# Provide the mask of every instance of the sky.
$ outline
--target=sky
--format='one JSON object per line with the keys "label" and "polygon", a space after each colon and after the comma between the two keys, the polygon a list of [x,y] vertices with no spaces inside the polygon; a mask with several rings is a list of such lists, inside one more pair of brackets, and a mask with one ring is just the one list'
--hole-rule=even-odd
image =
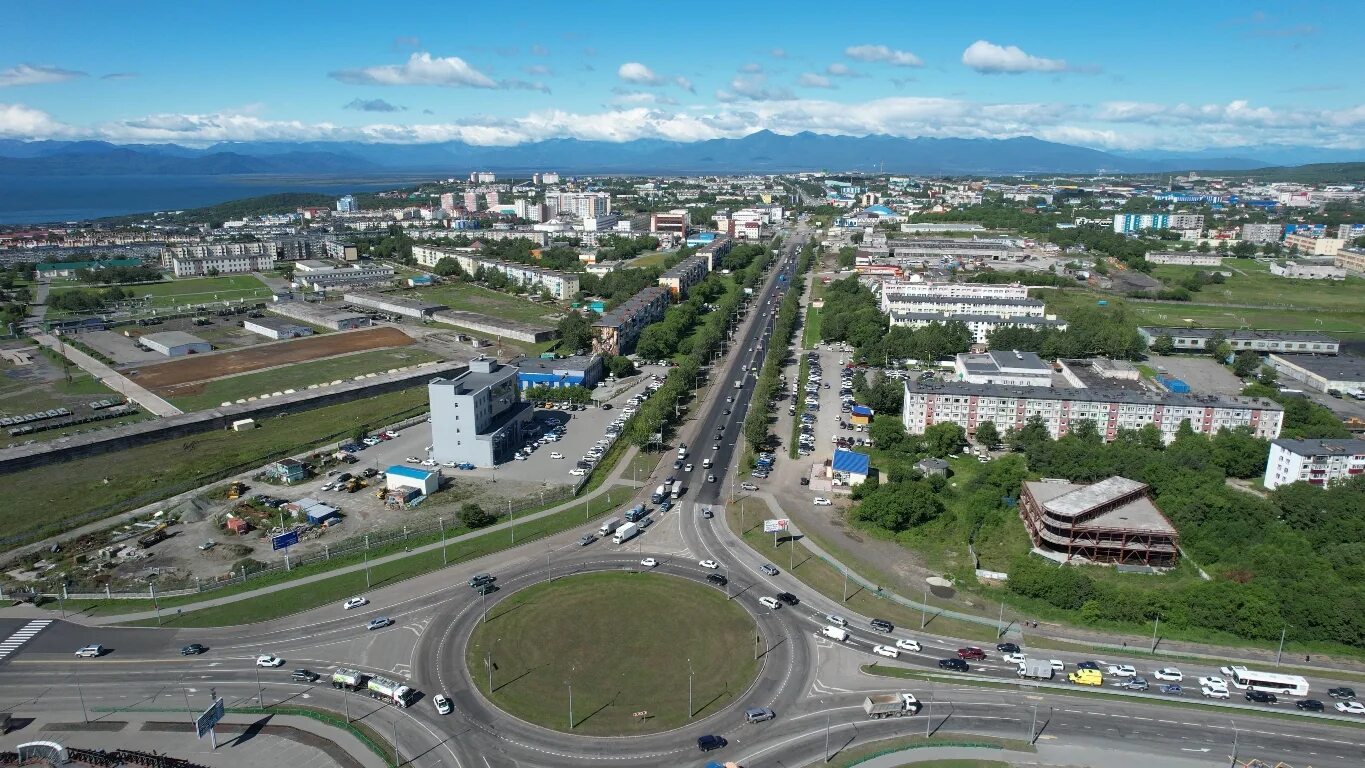
{"label": "sky", "polygon": [[978,138],[1033,137],[1109,150],[1193,150],[1280,145],[1365,149],[1365,58],[1358,34],[1365,25],[1365,1],[1249,3],[1228,0],[1064,3],[887,1],[868,3],[671,0],[487,3],[264,2],[35,0],[0,4],[0,139],[97,139],[120,143],[172,143],[201,146],[220,141],[351,141],[421,143],[458,140],[481,145],[508,145],[557,138],[616,141],[649,138],[689,141],[742,136],[756,131]]}

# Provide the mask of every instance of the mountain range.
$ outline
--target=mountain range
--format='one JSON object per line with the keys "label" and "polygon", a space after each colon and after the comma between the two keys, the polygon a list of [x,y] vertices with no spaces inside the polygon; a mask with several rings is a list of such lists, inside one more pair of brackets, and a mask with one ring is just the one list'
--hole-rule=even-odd
{"label": "mountain range", "polygon": [[1228,171],[1311,163],[1365,160],[1365,152],[1282,146],[1184,153],[1156,151],[1105,151],[1025,137],[1005,139],[903,138],[880,134],[860,137],[799,133],[792,136],[762,131],[741,138],[686,142],[646,139],[618,142],[555,139],[505,147],[474,146],[459,141],[416,145],[349,142],[226,142],[198,148],[169,144],[118,145],[100,141],[36,141],[0,140],[0,175],[51,176],[290,174],[363,174],[393,172],[430,172],[447,175],[475,169],[508,173],[554,170],[564,173],[655,173],[704,174],[825,170],[957,175],[1079,173],[1171,173],[1191,170]]}

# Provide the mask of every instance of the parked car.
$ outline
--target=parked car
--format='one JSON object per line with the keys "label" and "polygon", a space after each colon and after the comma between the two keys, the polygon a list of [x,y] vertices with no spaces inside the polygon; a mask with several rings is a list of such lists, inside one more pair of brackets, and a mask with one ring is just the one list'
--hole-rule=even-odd
{"label": "parked car", "polygon": [[824,497],[815,497],[813,500],[813,504],[816,506],[831,506],[833,502],[829,499]]}

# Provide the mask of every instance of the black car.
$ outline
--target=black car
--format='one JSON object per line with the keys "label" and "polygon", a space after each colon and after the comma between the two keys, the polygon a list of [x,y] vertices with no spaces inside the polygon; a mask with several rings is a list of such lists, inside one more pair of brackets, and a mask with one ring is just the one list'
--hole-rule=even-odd
{"label": "black car", "polygon": [[479,587],[493,582],[497,579],[495,576],[488,574],[478,574],[471,578],[468,583],[471,588]]}
{"label": "black car", "polygon": [[1012,642],[1001,642],[996,645],[997,651],[1008,653],[1017,653],[1021,652],[1020,646]]}
{"label": "black car", "polygon": [[481,595],[487,595],[496,592],[499,588],[496,584],[489,582],[477,586],[475,592]]}
{"label": "black car", "polygon": [[938,661],[938,667],[945,669],[962,672],[966,672],[970,669],[967,662],[961,659],[955,658],[948,658]]}
{"label": "black car", "polygon": [[708,734],[698,738],[697,742],[699,750],[703,752],[707,752],[722,748],[728,743],[723,737],[716,735]]}
{"label": "black car", "polygon": [[789,606],[797,606],[801,601],[794,595],[788,592],[781,592],[774,597]]}
{"label": "black car", "polygon": [[1078,669],[1087,669],[1100,670],[1100,667],[1098,663],[1093,661],[1084,661],[1080,662],[1076,665]]}
{"label": "black car", "polygon": [[706,576],[706,580],[719,586],[724,586],[728,583],[728,579],[724,575],[713,573]]}
{"label": "black car", "polygon": [[800,478],[800,486],[808,486],[810,483],[810,478],[804,476]]}
{"label": "black car", "polygon": [[873,618],[870,622],[871,629],[886,633],[890,633],[894,631],[894,625],[890,622],[883,619]]}
{"label": "black car", "polygon": [[1248,690],[1244,697],[1246,701],[1267,704],[1273,704],[1277,703],[1277,697],[1273,694],[1261,691],[1252,690]]}
{"label": "black car", "polygon": [[1331,698],[1347,700],[1356,698],[1356,694],[1353,688],[1347,687],[1336,687],[1329,689],[1328,694]]}
{"label": "black car", "polygon": [[197,643],[193,643],[185,646],[180,649],[180,653],[185,656],[202,654],[207,651],[207,648],[201,644]]}
{"label": "black car", "polygon": [[298,669],[291,672],[291,680],[311,683],[320,680],[320,675],[309,670],[305,669]]}
{"label": "black car", "polygon": [[1325,705],[1321,701],[1313,699],[1306,699],[1295,702],[1296,709],[1307,711],[1320,712],[1325,711]]}

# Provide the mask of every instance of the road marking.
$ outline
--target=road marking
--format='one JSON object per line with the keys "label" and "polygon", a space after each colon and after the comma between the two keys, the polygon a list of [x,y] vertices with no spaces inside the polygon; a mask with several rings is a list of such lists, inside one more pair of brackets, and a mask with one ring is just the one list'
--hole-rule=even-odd
{"label": "road marking", "polygon": [[34,620],[29,622],[0,644],[0,662],[26,643],[52,623],[52,620]]}

